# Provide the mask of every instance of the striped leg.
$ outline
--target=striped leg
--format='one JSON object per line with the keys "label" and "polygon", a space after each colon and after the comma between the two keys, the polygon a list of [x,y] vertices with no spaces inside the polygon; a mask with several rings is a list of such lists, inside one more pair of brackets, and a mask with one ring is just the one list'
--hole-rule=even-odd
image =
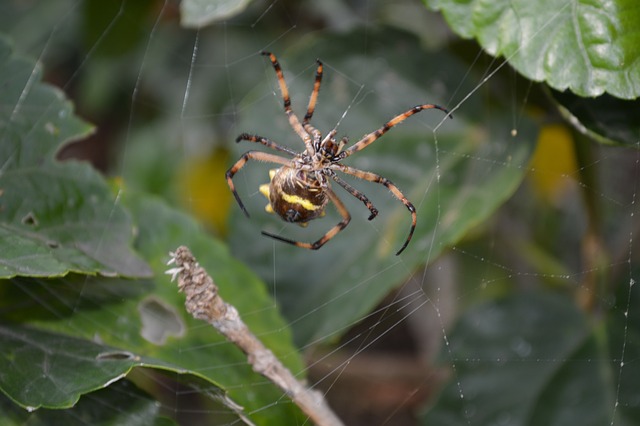
{"label": "striped leg", "polygon": [[268,56],[275,70],[283,99],[284,109],[290,124],[293,129],[302,139],[308,152],[313,153],[311,136],[307,133],[297,117],[293,112],[291,106],[291,100],[289,94],[288,88],[284,79],[283,73],[279,63],[276,57],[273,53],[262,51],[261,55]]}
{"label": "striped leg", "polygon": [[259,151],[248,151],[242,155],[238,161],[226,172],[226,176],[227,182],[239,206],[246,216],[249,217],[249,214],[241,200],[236,190],[232,180],[234,175],[250,160],[255,160],[274,163],[284,165],[290,164],[291,160],[272,154]]}
{"label": "striped leg", "polygon": [[317,66],[313,90],[311,94],[308,106],[307,111],[303,119],[303,125],[308,124],[312,117],[314,113],[323,74],[323,65],[321,61],[317,58]]}
{"label": "striped leg", "polygon": [[368,220],[372,220],[377,216],[379,212],[377,209],[365,195],[357,190],[342,179],[338,176],[331,170],[329,170],[328,173],[334,181],[335,181],[353,196],[363,202],[370,212],[371,213]]}
{"label": "striped leg", "polygon": [[287,147],[282,146],[277,143],[266,138],[258,135],[253,135],[245,133],[241,133],[236,139],[236,144],[243,140],[256,143],[259,143],[267,147],[278,151],[287,153],[296,157],[297,153],[296,152]]}
{"label": "striped leg", "polygon": [[349,148],[342,152],[339,156],[340,159],[343,159],[358,151],[362,150],[382,136],[392,128],[401,123],[411,116],[421,111],[428,109],[438,109],[448,114],[450,113],[445,108],[432,104],[425,104],[416,106],[409,110],[393,118],[382,126],[382,127],[371,133],[365,136],[359,141]]}
{"label": "striped leg", "polygon": [[344,173],[349,174],[358,178],[383,185],[399,200],[406,206],[410,213],[412,222],[408,236],[405,242],[396,254],[399,255],[408,245],[413,235],[417,222],[416,210],[412,203],[407,199],[397,186],[388,179],[374,173],[361,170],[339,164],[332,164],[330,167],[335,170],[339,170]]}

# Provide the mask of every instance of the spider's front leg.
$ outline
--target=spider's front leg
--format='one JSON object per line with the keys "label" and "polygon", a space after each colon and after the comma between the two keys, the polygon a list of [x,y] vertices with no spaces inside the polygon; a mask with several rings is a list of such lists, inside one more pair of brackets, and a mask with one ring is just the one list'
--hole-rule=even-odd
{"label": "spider's front leg", "polygon": [[341,160],[365,148],[385,134],[392,128],[396,126],[415,114],[428,109],[437,109],[443,111],[451,118],[453,117],[446,108],[433,104],[424,104],[415,106],[409,110],[391,119],[380,128],[368,134],[349,148],[343,151],[342,151],[339,156]]}
{"label": "spider's front leg", "polygon": [[[308,152],[312,152],[312,141],[311,137],[292,110],[291,104],[291,100],[286,82],[285,81],[282,69],[275,55],[270,52],[262,51],[261,54],[269,58],[275,71],[283,99],[283,105],[290,124],[293,129],[300,137],[303,141]],[[313,107],[311,110],[311,115],[313,112]],[[319,82],[318,84],[318,91],[319,89]]]}
{"label": "spider's front leg", "polygon": [[246,133],[241,133],[236,139],[236,144],[244,140],[250,142],[259,143],[271,149],[278,151],[287,153],[293,156],[297,155],[297,153],[288,147],[282,146],[275,142],[267,138],[257,135],[250,134]]}
{"label": "spider's front leg", "polygon": [[327,174],[337,183],[353,196],[363,202],[370,212],[370,216],[368,218],[369,221],[373,220],[377,216],[379,212],[378,210],[372,203],[364,194],[357,190],[335,174],[332,170],[327,170]]}
{"label": "spider's front leg", "polygon": [[313,90],[311,94],[307,110],[302,123],[303,125],[307,125],[311,119],[314,113],[321,84],[323,73],[323,65],[321,61],[317,58],[317,66]]}

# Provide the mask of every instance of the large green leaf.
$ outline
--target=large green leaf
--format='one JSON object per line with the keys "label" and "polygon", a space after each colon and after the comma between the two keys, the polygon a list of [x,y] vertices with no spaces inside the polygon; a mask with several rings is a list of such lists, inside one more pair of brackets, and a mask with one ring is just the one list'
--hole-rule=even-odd
{"label": "large green leaf", "polygon": [[424,417],[424,425],[494,424],[525,425],[631,425],[640,422],[639,394],[637,385],[638,367],[632,360],[636,359],[640,350],[639,325],[636,319],[622,314],[632,306],[636,306],[637,296],[633,298],[630,306],[625,306],[629,299],[622,297],[609,322],[595,325],[568,299],[549,293],[530,293],[516,295],[482,305],[465,313],[448,337],[449,344],[443,354],[446,361],[453,363],[455,372],[434,406]]}
{"label": "large green leaf", "polygon": [[40,409],[32,414],[14,404],[4,396],[0,395],[0,423],[4,426],[18,426],[22,425],[41,426],[57,425],[76,426],[83,426],[87,424],[141,426],[151,425],[156,426],[166,426],[177,424],[170,419],[161,415],[161,407],[157,401],[134,386],[126,380],[120,380],[107,388],[94,392],[91,397],[82,399],[71,409],[64,410]]}
{"label": "large green leaf", "polygon": [[57,88],[42,83],[40,65],[14,56],[5,40],[0,40],[0,181],[0,277],[25,276],[61,276],[71,272],[93,274],[135,276],[148,276],[151,271],[130,247],[133,236],[131,220],[115,199],[103,178],[87,164],[71,162],[59,163],[54,157],[63,144],[91,133],[91,126],[74,116],[72,105]]}
{"label": "large green leaf", "polygon": [[3,372],[0,384],[2,391],[16,403],[30,411],[43,407],[50,408],[68,408],[76,404],[81,395],[106,387],[111,383],[123,377],[136,365],[153,365],[152,361],[138,357],[131,353],[104,346],[91,341],[17,325],[5,325],[0,328],[0,340],[3,350],[0,366]]}
{"label": "large green leaf", "polygon": [[[484,220],[514,192],[523,177],[536,137],[534,127],[524,119],[515,123],[517,135],[512,134],[511,106],[500,107],[502,93],[496,92],[490,114],[486,111],[481,96],[472,96],[459,106],[451,121],[440,111],[432,110],[411,117],[365,150],[349,158],[345,164],[378,173],[392,180],[416,206],[419,221],[412,242],[399,258],[394,255],[406,238],[411,218],[406,208],[381,185],[349,179],[351,184],[366,194],[381,213],[373,221],[367,221],[370,212],[361,203],[336,186],[336,191],[354,216],[348,227],[318,251],[309,251],[278,242],[260,235],[261,229],[304,241],[314,241],[340,220],[331,205],[326,217],[312,222],[306,229],[290,225],[263,211],[266,201],[256,189],[268,179],[267,170],[276,166],[249,162],[235,177],[236,187],[252,215],[248,220],[237,208],[231,232],[234,251],[261,274],[265,280],[273,281],[283,312],[292,323],[299,344],[325,337],[348,326],[372,309],[390,290],[410,277],[416,268],[431,261]],[[454,108],[462,96],[471,93],[480,77],[447,53],[436,54],[422,51],[415,40],[403,33],[386,30],[382,32],[358,32],[340,37],[321,39],[307,45],[305,51],[279,53],[279,59],[292,93],[293,110],[300,116],[304,114],[312,84],[316,56],[325,61],[325,74],[313,124],[325,134],[341,119],[338,135],[350,135],[352,144],[362,135],[379,127],[392,117],[419,103],[431,102]],[[299,151],[303,143],[291,129],[284,115],[273,69],[265,62],[267,82],[241,104],[243,114],[239,130],[263,135]],[[245,142],[236,146],[236,153],[258,148]],[[359,45],[367,41],[367,55],[357,55]]]}
{"label": "large green leaf", "polygon": [[[25,405],[18,397],[20,390],[36,379],[52,382],[55,376],[55,388],[72,390],[76,384],[86,387],[73,395],[97,388],[90,379],[102,385],[119,377],[134,364],[204,378],[209,385],[201,390],[203,395],[223,395],[249,413],[260,408],[259,413],[250,416],[256,424],[272,424],[298,415],[291,404],[273,404],[285,396],[250,369],[244,354],[210,327],[190,317],[184,310],[184,296],[178,293],[177,287],[164,272],[167,268],[168,253],[182,244],[189,246],[200,262],[212,275],[225,299],[236,306],[251,330],[296,373],[302,372],[302,363],[291,343],[291,336],[277,312],[262,283],[245,267],[231,257],[223,244],[209,237],[187,216],[171,209],[163,202],[138,194],[124,199],[140,226],[137,247],[154,270],[156,277],[153,281],[132,281],[75,275],[55,280],[16,278],[6,284],[0,304],[0,314],[4,320],[29,323],[39,329],[47,329],[76,339],[97,340],[134,357],[117,371],[101,371],[102,363],[88,363],[85,370],[72,375],[62,373],[74,363],[60,361],[61,369],[51,368],[43,373],[43,363],[24,363],[10,393],[11,398]],[[52,358],[59,359],[64,355],[82,357],[74,348],[89,344],[79,340],[77,345],[44,342],[40,347]],[[36,395],[29,393],[31,406],[44,405],[41,398],[48,398],[50,394]],[[21,347],[18,343],[3,345],[4,353],[18,353]],[[69,405],[68,401],[56,403],[61,407]],[[30,341],[39,340],[25,332]],[[19,333],[8,326],[9,332]]]}
{"label": "large green leaf", "polygon": [[463,37],[476,39],[486,51],[495,56],[504,56],[511,65],[528,78],[535,81],[543,81],[559,91],[569,89],[580,96],[596,96],[607,93],[620,98],[631,99],[640,96],[640,32],[637,27],[640,22],[640,4],[635,0],[544,0],[540,1],[520,0],[499,0],[495,1],[473,0],[422,0],[432,9],[441,11],[452,29]]}

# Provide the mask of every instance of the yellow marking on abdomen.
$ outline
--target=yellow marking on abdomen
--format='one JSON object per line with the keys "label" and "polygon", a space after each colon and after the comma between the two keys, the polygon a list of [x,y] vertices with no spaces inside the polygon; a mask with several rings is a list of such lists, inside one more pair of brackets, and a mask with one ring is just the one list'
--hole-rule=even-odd
{"label": "yellow marking on abdomen", "polygon": [[259,188],[259,192],[263,195],[268,199],[270,198],[270,193],[269,184],[261,184]]}
{"label": "yellow marking on abdomen", "polygon": [[309,200],[299,196],[283,193],[282,196],[283,200],[291,204],[295,204],[300,205],[307,210],[314,211],[322,208],[322,206],[316,205]]}

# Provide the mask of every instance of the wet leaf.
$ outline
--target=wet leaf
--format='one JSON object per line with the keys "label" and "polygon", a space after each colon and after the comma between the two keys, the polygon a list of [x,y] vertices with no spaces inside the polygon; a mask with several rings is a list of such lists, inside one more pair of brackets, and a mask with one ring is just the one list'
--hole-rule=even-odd
{"label": "wet leaf", "polygon": [[475,38],[486,51],[497,57],[503,56],[512,66],[529,79],[536,81],[543,81],[560,92],[568,89],[581,96],[598,96],[606,93],[622,99],[634,99],[640,95],[640,33],[636,24],[640,21],[640,6],[636,0],[593,1],[575,0],[560,2],[549,0],[532,2],[528,0],[505,0],[493,1],[471,0],[462,2],[453,0],[423,0],[428,7],[442,12],[450,27],[463,38]]}

